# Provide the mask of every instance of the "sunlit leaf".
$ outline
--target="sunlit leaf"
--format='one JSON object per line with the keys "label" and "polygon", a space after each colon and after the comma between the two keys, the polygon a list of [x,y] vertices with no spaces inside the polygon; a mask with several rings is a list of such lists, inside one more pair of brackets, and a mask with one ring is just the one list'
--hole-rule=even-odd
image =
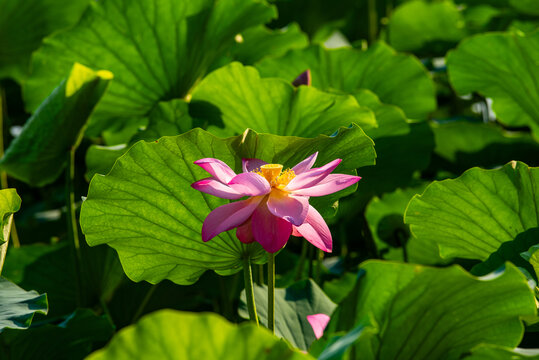
{"label": "sunlit leaf", "polygon": [[539,349],[519,348],[511,348],[493,345],[488,345],[484,344],[480,345],[473,349],[469,355],[464,357],[463,359],[468,360],[505,360],[509,359],[514,360],[539,360]]}
{"label": "sunlit leaf", "polygon": [[288,344],[272,335],[268,330],[258,327],[254,323],[233,324],[216,314],[206,313],[191,313],[168,310],[161,310],[145,317],[138,323],[122,330],[105,348],[90,355],[88,360],[155,359],[167,358],[182,359],[229,360],[243,359],[248,360],[289,360],[312,359],[309,355],[291,349]]}
{"label": "sunlit leaf", "polygon": [[412,199],[406,211],[405,222],[410,225],[411,231],[414,236],[409,242],[416,241],[420,244],[435,242],[438,246],[442,258],[452,257],[485,260],[505,242],[514,240],[518,235],[528,229],[539,226],[539,168],[530,168],[522,162],[511,162],[500,169],[492,170],[485,170],[477,168],[470,169],[458,178],[431,183],[423,194]]}
{"label": "sunlit leaf", "polygon": [[410,51],[419,50],[427,45],[431,45],[430,51],[436,49],[433,42],[437,41],[442,42],[446,42],[447,46],[441,46],[442,53],[449,45],[454,44],[466,36],[465,25],[463,17],[456,5],[451,1],[432,2],[416,1],[411,1],[401,5],[395,9],[391,16],[389,24],[389,42],[397,51]]}
{"label": "sunlit leaf", "polygon": [[514,127],[529,126],[537,139],[539,128],[539,89],[537,85],[539,81],[539,67],[535,65],[539,62],[539,31],[526,35],[519,33],[494,33],[477,35],[466,39],[461,42],[457,49],[449,53],[447,63],[451,83],[457,92],[462,95],[474,92],[493,99],[493,109],[499,121],[508,126]]}
{"label": "sunlit leaf", "polygon": [[[331,315],[336,306],[322,290],[313,280],[309,279],[296,283],[285,289],[281,288],[275,289],[275,334],[287,340],[294,346],[303,350],[307,350],[316,338],[312,327],[307,320],[307,315],[322,314]],[[268,290],[266,285],[259,286],[255,284],[254,288],[255,302],[259,320],[262,325],[267,325],[268,317]],[[245,291],[242,291],[239,313],[242,317],[248,319],[249,315],[245,298]]]}
{"label": "sunlit leaf", "polygon": [[55,180],[61,173],[68,159],[70,149],[77,146],[87,122],[89,116],[105,91],[112,77],[111,73],[107,71],[95,71],[76,63],[71,70],[68,77],[61,82],[40,106],[24,126],[20,135],[12,141],[5,154],[0,160],[0,167],[14,177],[35,186],[43,186]]}
{"label": "sunlit leaf", "polygon": [[0,333],[4,328],[21,329],[25,329],[29,327],[35,313],[47,314],[48,308],[46,294],[39,294],[35,291],[26,291],[13,283],[3,278],[0,278]]}
{"label": "sunlit leaf", "polygon": [[32,63],[32,75],[25,84],[24,93],[27,109],[34,110],[60,80],[74,61],[93,68],[107,69],[114,73],[115,80],[99,105],[91,123],[94,132],[105,129],[114,118],[145,116],[158,102],[186,96],[193,85],[204,76],[214,61],[234,43],[234,36],[247,28],[267,22],[275,15],[274,8],[254,0],[235,0],[213,1],[201,0],[185,1],[165,0],[161,1],[143,0],[127,1],[123,0],[93,1],[78,24],[68,31],[59,33],[45,40],[43,47],[35,53]]}
{"label": "sunlit leaf", "polygon": [[340,304],[326,330],[328,334],[336,330],[349,330],[367,318],[371,318],[371,336],[359,340],[357,347],[364,350],[368,349],[370,353],[362,353],[364,359],[457,359],[475,346],[483,343],[514,347],[520,342],[524,329],[520,316],[533,316],[536,312],[534,296],[524,276],[512,265],[506,263],[505,270],[487,277],[475,278],[460,267],[436,268],[408,264],[377,261],[368,261],[360,267],[366,271],[366,275],[360,279],[355,290]]}
{"label": "sunlit leaf", "polygon": [[[139,142],[120,158],[107,176],[96,175],[91,182],[87,200],[82,204],[81,225],[87,241],[91,246],[106,243],[117,250],[126,274],[135,281],[145,280],[156,283],[166,278],[180,284],[192,284],[206,270],[212,269],[221,274],[235,273],[242,268],[242,259],[249,254],[255,262],[263,261],[264,252],[257,243],[245,245],[235,238],[235,232],[224,233],[208,242],[203,244],[200,233],[203,221],[211,210],[228,201],[193,190],[190,186],[194,181],[207,177],[207,173],[192,162],[205,157],[219,158],[237,171],[241,173],[241,158],[259,158],[269,162],[292,166],[314,152],[319,151],[318,165],[337,158],[343,159],[339,172],[351,172],[357,168],[374,162],[374,151],[372,141],[356,126],[339,130],[335,137],[321,136],[311,139],[258,134],[250,130],[242,135],[226,139],[220,139],[198,128],[177,137],[165,137],[156,142]],[[330,197],[317,203],[320,212],[330,210],[335,200]],[[343,196],[346,192],[340,191],[336,196]]]}
{"label": "sunlit leaf", "polygon": [[307,69],[311,69],[313,86],[324,90],[335,89],[352,94],[361,89],[368,89],[375,93],[383,103],[398,105],[406,114],[410,118],[424,119],[436,106],[434,85],[426,70],[416,58],[410,55],[398,54],[390,47],[381,41],[365,51],[350,49],[326,50],[318,46],[312,46],[302,50],[294,50],[279,58],[266,58],[256,65],[263,77],[277,76],[292,81],[301,73]]}
{"label": "sunlit leaf", "polygon": [[[320,134],[331,134],[341,126],[347,126],[354,123],[365,129],[377,126],[372,112],[364,107],[360,107],[352,96],[328,94],[312,87],[302,86],[296,89],[287,81],[275,78],[261,79],[256,69],[252,67],[245,67],[238,63],[232,63],[208,75],[194,91],[192,100],[193,104],[199,101],[199,107],[218,107],[213,111],[215,115],[212,122],[217,124],[221,121],[225,128],[219,132],[229,135],[241,133],[247,128],[252,128],[256,131],[282,135],[293,135],[305,137],[314,137]],[[228,89],[224,93],[221,89]]]}

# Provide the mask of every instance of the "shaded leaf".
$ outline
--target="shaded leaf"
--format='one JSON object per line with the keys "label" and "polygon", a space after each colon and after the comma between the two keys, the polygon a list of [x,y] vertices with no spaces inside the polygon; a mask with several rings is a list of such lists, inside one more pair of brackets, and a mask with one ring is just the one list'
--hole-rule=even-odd
{"label": "shaded leaf", "polygon": [[48,308],[46,294],[39,294],[35,291],[26,291],[13,283],[3,278],[0,278],[0,334],[4,328],[21,329],[25,329],[29,327],[35,313],[47,314]]}
{"label": "shaded leaf", "polygon": [[162,310],[146,316],[139,322],[122,330],[105,348],[90,355],[88,360],[113,359],[147,359],[151,358],[198,359],[214,360],[239,359],[251,360],[276,359],[282,360],[289,359],[312,359],[311,357],[293,350],[283,341],[278,339],[265,329],[250,323],[245,323],[238,325],[229,323],[219,315],[210,313],[191,313],[168,310]]}
{"label": "shaded leaf", "polygon": [[[307,350],[316,338],[312,327],[307,319],[307,315],[321,314],[331,315],[336,306],[330,299],[314,281],[310,279],[298,282],[285,289],[281,288],[275,289],[275,334],[287,340],[294,346],[302,350]],[[268,316],[268,290],[266,285],[261,285],[254,285],[255,302],[260,323],[267,326]],[[246,302],[245,291],[242,291],[239,309],[239,315],[248,320],[249,316]]]}
{"label": "shaded leaf", "polygon": [[422,244],[429,242],[437,243],[442,258],[456,257],[485,260],[505,242],[514,240],[516,236],[528,229],[539,226],[539,191],[539,168],[530,168],[522,162],[511,162],[500,169],[486,170],[475,168],[468,170],[460,178],[433,182],[422,195],[414,197],[409,203],[405,216],[405,222],[410,225],[413,236],[410,241],[416,241]]}
{"label": "shaded leaf", "polygon": [[487,344],[482,344],[473,349],[469,355],[464,357],[463,359],[468,360],[508,360],[506,359],[517,360],[526,359],[535,360],[539,359],[539,349],[517,348],[513,348],[515,349],[505,347]]}
{"label": "shaded leaf", "polygon": [[514,348],[520,341],[524,330],[520,316],[532,316],[536,313],[534,296],[524,276],[512,264],[507,264],[504,271],[482,278],[473,277],[460,267],[436,268],[407,264],[378,261],[368,261],[361,266],[367,274],[360,280],[356,288],[336,310],[326,331],[329,335],[333,331],[350,329],[367,317],[375,327],[368,337],[362,337],[356,346],[371,353],[364,354],[363,359],[375,359],[456,359],[480,343],[497,344]]}
{"label": "shaded leaf", "polygon": [[26,123],[20,135],[13,140],[0,161],[0,165],[9,175],[35,186],[42,186],[52,182],[60,175],[67,160],[70,149],[77,146],[84,128],[91,113],[105,91],[112,77],[111,73],[107,71],[94,71],[79,64],[75,64],[68,77],[61,82],[40,106],[33,115]]}
{"label": "shaded leaf", "polygon": [[539,130],[539,69],[536,65],[539,61],[539,31],[526,35],[519,33],[494,33],[477,35],[466,39],[460,43],[457,49],[449,53],[447,60],[448,72],[451,83],[457,92],[462,95],[477,91],[482,95],[493,99],[493,109],[499,121],[508,126],[514,127],[529,126],[534,133],[535,139],[539,138],[537,134]]}
{"label": "shaded leaf", "polygon": [[[342,129],[334,137],[322,136],[310,139],[259,134],[249,130],[243,135],[222,140],[198,128],[177,137],[165,137],[154,143],[139,142],[120,158],[107,176],[96,175],[91,182],[87,200],[83,204],[81,214],[81,225],[87,241],[91,246],[107,243],[118,251],[125,272],[134,281],[144,280],[156,283],[166,278],[179,284],[190,284],[196,281],[205,270],[212,269],[221,274],[230,274],[239,271],[243,265],[242,259],[249,254],[254,262],[264,262],[264,252],[257,243],[245,245],[235,238],[235,232],[226,232],[206,243],[202,242],[200,231],[204,220],[210,211],[228,201],[193,190],[190,186],[194,181],[207,177],[207,173],[192,162],[207,157],[219,158],[237,171],[241,173],[241,158],[257,158],[291,167],[316,151],[320,152],[317,164],[324,164],[336,158],[344,159],[338,171],[351,172],[356,168],[375,162],[372,142],[358,126]],[[335,198],[329,197],[316,203],[320,212],[331,210]],[[340,191],[335,196],[344,196],[348,192]]]}
{"label": "shaded leaf", "polygon": [[104,68],[114,72],[115,80],[99,105],[90,124],[94,133],[106,128],[115,118],[145,116],[158,102],[187,95],[192,86],[204,76],[212,63],[233,44],[235,35],[250,27],[267,22],[275,15],[274,9],[264,3],[252,0],[227,0],[214,2],[205,0],[184,1],[166,0],[157,2],[150,0],[109,0],[92,3],[78,24],[68,31],[59,33],[45,40],[43,47],[34,54],[32,64],[33,72],[23,89],[27,109],[34,110],[58,82],[74,61],[95,68]]}
{"label": "shaded leaf", "polygon": [[30,57],[33,51],[39,47],[44,37],[58,30],[74,25],[80,17],[90,1],[86,0],[29,0],[22,3],[17,1],[4,0],[0,2],[0,17],[0,78],[11,77],[20,82],[26,77],[29,70]]}
{"label": "shaded leaf", "polygon": [[0,351],[9,354],[9,360],[44,359],[82,359],[91,352],[95,344],[101,345],[112,337],[114,330],[109,320],[103,316],[98,316],[88,309],[78,309],[57,325],[47,324],[30,328],[22,332],[10,330],[0,335]]}
{"label": "shaded leaf", "polygon": [[256,65],[263,77],[278,76],[291,82],[301,73],[307,69],[311,69],[313,86],[324,90],[329,89],[335,89],[353,94],[360,89],[368,89],[375,93],[383,103],[397,105],[411,118],[424,119],[436,106],[433,83],[426,70],[416,58],[410,55],[398,54],[390,47],[381,41],[365,51],[360,51],[353,49],[325,50],[318,46],[312,46],[302,50],[294,50],[279,58],[266,58]]}

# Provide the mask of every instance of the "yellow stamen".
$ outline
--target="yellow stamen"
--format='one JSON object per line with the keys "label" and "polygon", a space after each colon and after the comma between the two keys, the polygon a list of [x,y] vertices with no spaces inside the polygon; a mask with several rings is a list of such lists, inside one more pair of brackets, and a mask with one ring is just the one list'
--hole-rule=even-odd
{"label": "yellow stamen", "polygon": [[288,169],[282,171],[284,165],[276,164],[267,164],[260,167],[259,171],[254,171],[263,176],[269,182],[271,186],[280,189],[284,188],[295,176],[294,170]]}

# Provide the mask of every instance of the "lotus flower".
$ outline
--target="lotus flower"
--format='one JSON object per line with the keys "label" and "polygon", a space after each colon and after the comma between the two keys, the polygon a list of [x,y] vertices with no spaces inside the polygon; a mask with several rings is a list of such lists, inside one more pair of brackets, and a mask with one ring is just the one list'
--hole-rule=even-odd
{"label": "lotus flower", "polygon": [[322,314],[307,315],[307,319],[312,328],[316,338],[317,339],[321,338],[323,335],[324,331],[328,324],[330,320],[330,316],[320,313]]}
{"label": "lotus flower", "polygon": [[283,170],[283,166],[279,164],[270,164],[258,159],[242,159],[243,173],[237,174],[226,164],[220,160],[212,158],[205,158],[193,162],[208,172],[212,176],[192,183],[194,189],[222,198],[236,200],[247,196],[249,198],[220,206],[213,210],[204,221],[202,229],[202,239],[206,242],[221,233],[235,228],[238,239],[244,243],[258,242],[267,252],[274,253],[284,247],[291,235],[303,237],[315,246],[326,252],[332,252],[332,238],[328,226],[316,209],[309,204],[309,197],[327,195],[343,189],[356,183],[361,177],[342,174],[330,174],[342,160],[338,158],[319,168],[312,168],[319,153],[315,153],[290,169]]}

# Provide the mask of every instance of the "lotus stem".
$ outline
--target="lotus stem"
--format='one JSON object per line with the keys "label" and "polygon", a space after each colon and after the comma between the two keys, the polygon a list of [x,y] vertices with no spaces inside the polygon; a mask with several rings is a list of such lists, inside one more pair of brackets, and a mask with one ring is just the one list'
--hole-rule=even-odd
{"label": "lotus stem", "polygon": [[268,321],[267,325],[269,330],[275,335],[275,257],[274,253],[268,253]]}
{"label": "lotus stem", "polygon": [[254,292],[253,285],[252,268],[250,258],[247,254],[243,260],[244,262],[243,267],[245,288],[247,305],[249,314],[250,320],[255,322],[258,327],[259,323],[256,308]]}

